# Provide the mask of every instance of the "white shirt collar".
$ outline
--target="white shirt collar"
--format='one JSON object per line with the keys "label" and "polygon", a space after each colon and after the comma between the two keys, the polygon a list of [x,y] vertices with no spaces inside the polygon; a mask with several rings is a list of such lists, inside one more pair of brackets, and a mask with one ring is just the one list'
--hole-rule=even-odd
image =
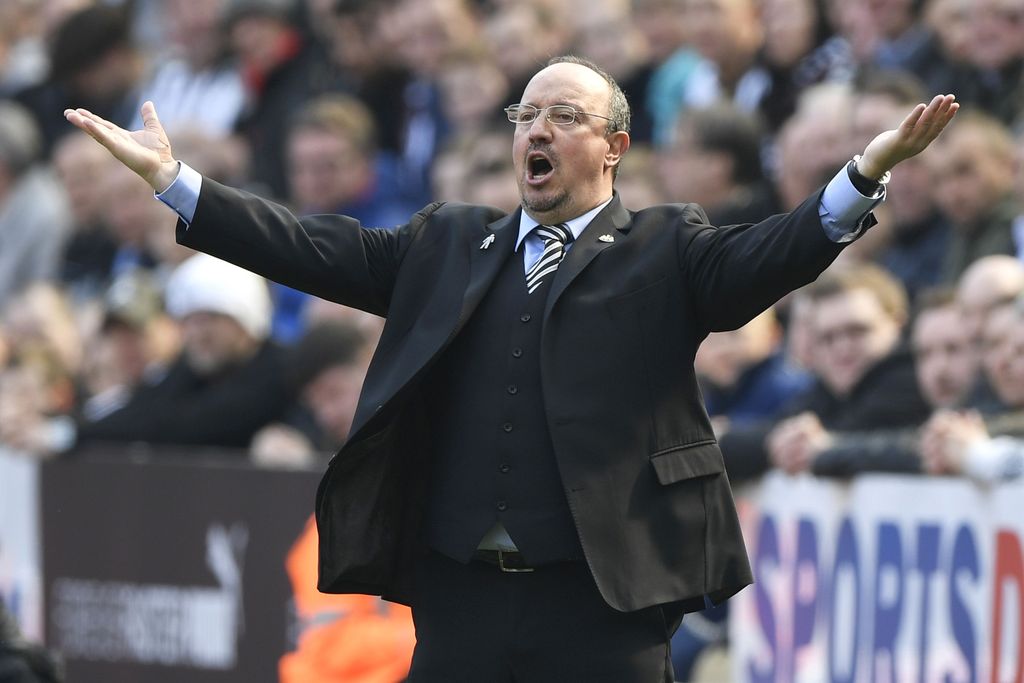
{"label": "white shirt collar", "polygon": [[[565,222],[565,224],[573,234],[574,239],[578,239],[580,235],[598,213],[606,207],[610,202],[612,198],[611,197],[593,209],[582,215]],[[518,251],[527,235],[540,223],[530,216],[524,209],[521,213],[519,232],[514,251]]]}

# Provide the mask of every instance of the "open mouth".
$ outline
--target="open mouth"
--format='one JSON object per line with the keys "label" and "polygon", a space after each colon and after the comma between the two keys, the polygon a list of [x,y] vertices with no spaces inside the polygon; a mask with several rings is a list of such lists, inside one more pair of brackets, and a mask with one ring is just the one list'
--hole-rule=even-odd
{"label": "open mouth", "polygon": [[539,152],[528,154],[527,161],[527,172],[528,180],[532,182],[541,182],[551,175],[553,171],[553,165],[549,158],[544,154]]}

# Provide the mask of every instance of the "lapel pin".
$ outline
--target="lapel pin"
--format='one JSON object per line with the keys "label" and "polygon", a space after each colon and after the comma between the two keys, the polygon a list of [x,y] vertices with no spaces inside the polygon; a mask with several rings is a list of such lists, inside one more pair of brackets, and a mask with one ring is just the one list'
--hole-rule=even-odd
{"label": "lapel pin", "polygon": [[480,250],[487,250],[490,246],[495,240],[495,234],[491,234],[483,240],[480,246]]}
{"label": "lapel pin", "polygon": [[598,239],[600,242],[610,243],[614,242],[614,237],[609,234],[604,234],[598,237]]}

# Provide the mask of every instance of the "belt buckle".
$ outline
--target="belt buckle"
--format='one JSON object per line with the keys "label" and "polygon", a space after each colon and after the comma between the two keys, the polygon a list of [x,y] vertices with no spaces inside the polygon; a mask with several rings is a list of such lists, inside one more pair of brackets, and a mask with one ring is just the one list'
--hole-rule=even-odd
{"label": "belt buckle", "polygon": [[501,549],[497,549],[498,563],[500,570],[505,573],[530,573],[535,571],[535,568],[530,567],[518,568],[506,567],[504,560],[504,554]]}

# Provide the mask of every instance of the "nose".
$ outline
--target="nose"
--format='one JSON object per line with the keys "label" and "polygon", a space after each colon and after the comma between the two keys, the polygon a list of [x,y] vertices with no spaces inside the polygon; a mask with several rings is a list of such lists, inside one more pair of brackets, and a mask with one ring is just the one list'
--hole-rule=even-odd
{"label": "nose", "polygon": [[533,122],[529,125],[529,138],[531,141],[544,140],[550,140],[553,124],[547,120],[546,112],[540,112]]}

